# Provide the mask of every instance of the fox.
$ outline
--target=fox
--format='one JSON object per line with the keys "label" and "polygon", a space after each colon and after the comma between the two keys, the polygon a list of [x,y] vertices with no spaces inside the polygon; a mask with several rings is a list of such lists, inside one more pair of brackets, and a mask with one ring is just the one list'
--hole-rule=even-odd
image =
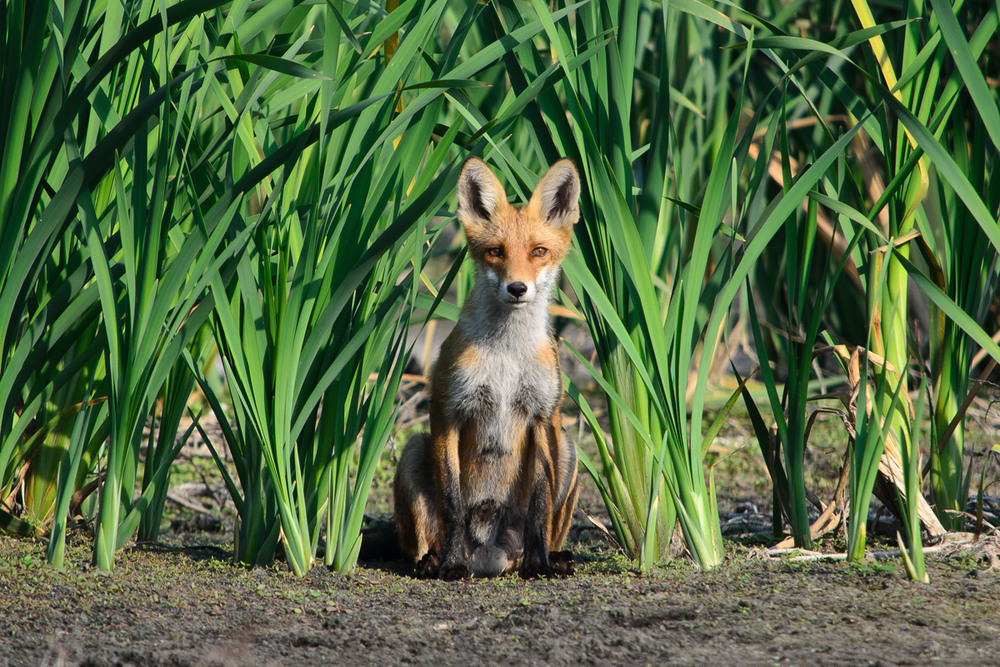
{"label": "fox", "polygon": [[417,577],[450,581],[473,577],[494,577],[517,570],[525,579],[573,574],[574,560],[570,551],[560,551],[569,530],[578,494],[576,449],[561,435],[562,374],[549,309],[562,262],[570,249],[572,228],[579,218],[580,178],[572,161],[564,158],[554,163],[542,177],[526,205],[511,205],[497,176],[479,157],[465,160],[457,184],[458,215],[475,270],[473,284],[455,326],[442,345],[429,377],[429,431],[412,436],[401,451],[394,478],[394,515],[400,547],[415,564]]}

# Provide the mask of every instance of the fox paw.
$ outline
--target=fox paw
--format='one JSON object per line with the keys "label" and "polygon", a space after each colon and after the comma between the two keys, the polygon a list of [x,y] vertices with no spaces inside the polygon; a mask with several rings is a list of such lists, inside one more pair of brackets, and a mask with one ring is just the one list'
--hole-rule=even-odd
{"label": "fox paw", "polygon": [[520,576],[525,579],[548,578],[552,578],[557,574],[543,553],[534,555],[526,554],[519,570]]}
{"label": "fox paw", "polygon": [[549,553],[549,562],[552,570],[558,576],[568,576],[574,574],[576,564],[573,554],[568,550],[554,551]]}
{"label": "fox paw", "polygon": [[468,568],[464,563],[455,563],[442,565],[438,574],[439,578],[444,581],[455,581],[468,578],[470,575]]}
{"label": "fox paw", "polygon": [[424,555],[416,565],[416,576],[421,579],[430,579],[437,578],[440,567],[440,561],[438,555],[434,550],[430,550]]}
{"label": "fox paw", "polygon": [[562,577],[572,575],[575,568],[575,561],[571,552],[567,551],[554,551],[548,553],[548,559],[532,559],[526,558],[521,567],[519,572],[522,578],[526,579]]}
{"label": "fox paw", "polygon": [[522,578],[527,580],[541,578],[552,578],[556,576],[556,573],[550,565],[546,564],[535,564],[531,565],[525,564],[520,568],[519,573]]}

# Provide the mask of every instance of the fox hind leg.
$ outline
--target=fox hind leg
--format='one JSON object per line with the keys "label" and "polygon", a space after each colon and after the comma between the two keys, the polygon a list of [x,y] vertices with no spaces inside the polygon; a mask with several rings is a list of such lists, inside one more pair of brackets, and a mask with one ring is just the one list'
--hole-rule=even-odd
{"label": "fox hind leg", "polygon": [[577,474],[575,465],[576,460],[574,455],[573,460],[573,467],[567,471],[566,492],[562,499],[557,499],[556,505],[553,509],[553,519],[551,525],[549,546],[553,549],[560,549],[567,537],[572,522],[573,514],[576,504],[578,495]]}
{"label": "fox hind leg", "polygon": [[575,561],[571,552],[567,550],[560,550],[567,537],[571,525],[578,496],[577,456],[575,447],[564,438],[561,432],[561,415],[557,410],[553,417],[552,440],[554,444],[557,475],[556,496],[552,510],[553,517],[550,525],[549,544],[549,562],[554,573],[558,575],[571,575],[575,568]]}
{"label": "fox hind leg", "polygon": [[559,550],[567,537],[578,495],[578,488],[574,469],[570,490],[562,504],[557,508],[553,519],[550,543],[550,548],[555,550],[549,553],[550,565],[556,575],[572,575],[575,569],[575,560],[571,551],[567,550]]}
{"label": "fox hind leg", "polygon": [[435,501],[435,492],[429,454],[432,440],[428,433],[421,433],[411,437],[405,446],[397,464],[394,482],[394,513],[400,544],[404,551],[417,565],[417,575],[423,577],[436,577],[439,565],[440,541],[440,521]]}
{"label": "fox hind leg", "polygon": [[575,562],[570,551],[559,551],[568,533],[578,494],[576,453],[560,435],[561,416],[557,410],[547,422],[537,422],[532,432],[533,444],[534,472],[526,522],[524,560],[520,566],[521,575],[526,578],[544,577],[573,574]]}

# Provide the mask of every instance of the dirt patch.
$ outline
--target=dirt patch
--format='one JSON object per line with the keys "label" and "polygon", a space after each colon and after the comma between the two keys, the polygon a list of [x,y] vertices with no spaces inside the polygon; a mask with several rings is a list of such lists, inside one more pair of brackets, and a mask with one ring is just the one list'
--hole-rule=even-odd
{"label": "dirt patch", "polygon": [[796,563],[765,558],[762,551],[730,544],[728,561],[718,572],[699,572],[682,563],[642,577],[600,542],[574,543],[582,565],[576,577],[525,582],[516,577],[454,583],[415,581],[401,562],[359,567],[355,573],[341,576],[317,566],[301,580],[282,567],[248,569],[231,565],[227,549],[215,546],[181,547],[142,544],[121,552],[112,576],[89,568],[89,545],[83,539],[70,547],[67,572],[56,572],[44,566],[44,545],[0,537],[0,612],[6,621],[0,633],[0,664],[169,665],[305,664],[761,664],[779,662],[794,664],[994,664],[1000,649],[1000,579],[974,556],[958,554],[931,560],[929,586],[910,583],[897,563],[874,563],[859,567],[836,563]]}

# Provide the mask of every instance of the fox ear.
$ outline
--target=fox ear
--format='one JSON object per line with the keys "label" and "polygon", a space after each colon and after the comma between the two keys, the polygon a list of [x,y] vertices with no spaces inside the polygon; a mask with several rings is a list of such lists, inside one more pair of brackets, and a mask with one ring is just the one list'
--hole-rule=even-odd
{"label": "fox ear", "polygon": [[480,159],[474,157],[469,159],[464,163],[458,182],[458,204],[457,217],[464,226],[484,226],[490,222],[500,207],[507,205],[507,198],[503,187],[488,166]]}
{"label": "fox ear", "polygon": [[568,230],[579,218],[579,200],[581,188],[578,172],[571,160],[564,158],[552,165],[539,182],[529,202],[529,206],[549,227]]}

